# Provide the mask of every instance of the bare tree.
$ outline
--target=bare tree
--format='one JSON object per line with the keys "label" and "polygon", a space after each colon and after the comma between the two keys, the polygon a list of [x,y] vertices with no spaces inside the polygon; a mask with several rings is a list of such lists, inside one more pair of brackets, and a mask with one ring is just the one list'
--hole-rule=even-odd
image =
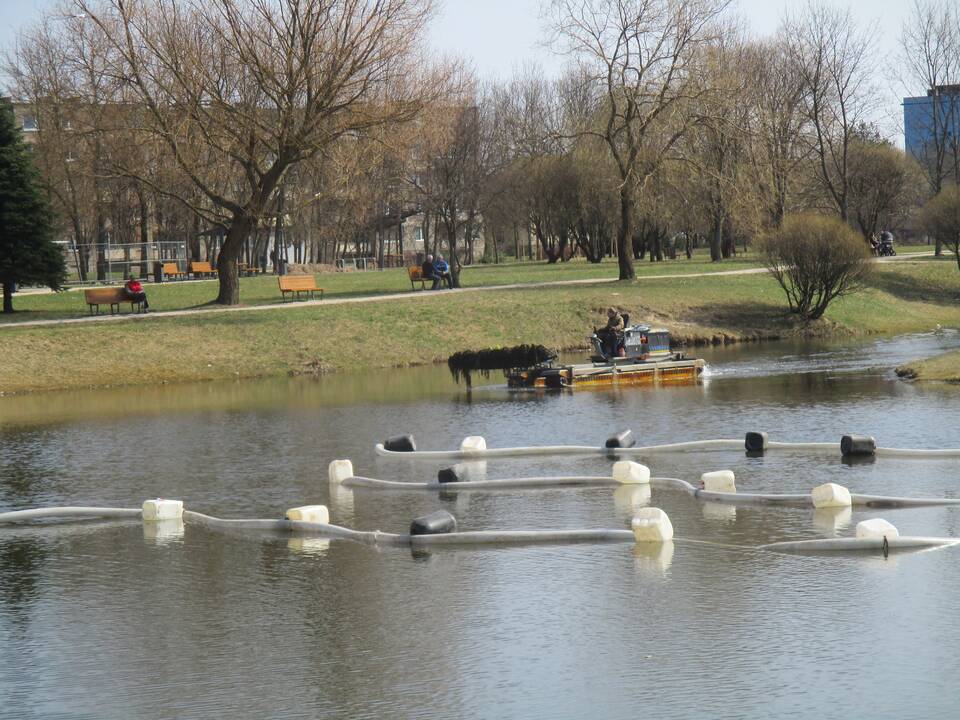
{"label": "bare tree", "polygon": [[[247,238],[270,207],[288,169],[323,152],[336,140],[386,125],[410,121],[443,83],[418,81],[425,73],[415,51],[431,9],[431,0],[75,0],[78,11],[90,19],[111,45],[111,74],[122,82],[131,108],[122,118],[165,143],[183,176],[199,191],[203,201],[177,196],[201,217],[228,227],[218,262],[220,287],[217,303],[234,305],[240,301],[236,262]],[[125,167],[123,171],[140,178],[139,168]],[[154,186],[159,193],[170,189]]]}
{"label": "bare tree", "polygon": [[916,207],[921,198],[915,196],[918,182],[922,184],[915,161],[874,132],[864,129],[851,145],[849,202],[851,218],[867,241],[880,231],[893,225],[904,208]]}
{"label": "bare tree", "polygon": [[[730,0],[553,0],[554,26],[563,48],[578,60],[591,85],[597,114],[591,124],[577,130],[577,134],[600,137],[607,145],[618,169],[620,214],[617,241],[620,280],[635,278],[631,246],[637,194],[690,126],[692,118],[686,105],[703,93],[703,84],[697,80],[704,47],[715,39],[715,21]],[[653,134],[652,129],[658,125],[669,130]]]}
{"label": "bare tree", "polygon": [[793,189],[802,164],[810,154],[809,145],[804,137],[808,122],[804,109],[804,84],[801,74],[797,72],[783,42],[777,40],[751,46],[747,49],[749,81],[746,86],[750,95],[749,133],[751,141],[746,145],[755,179],[755,185],[769,225],[779,227],[788,211]]}
{"label": "bare tree", "polygon": [[871,67],[870,33],[858,27],[849,9],[841,10],[825,4],[810,2],[801,14],[788,19],[783,29],[794,67],[804,82],[806,110],[812,129],[812,149],[817,161],[820,182],[842,220],[847,221],[849,217],[850,147],[858,128],[867,119],[873,95],[868,78]]}

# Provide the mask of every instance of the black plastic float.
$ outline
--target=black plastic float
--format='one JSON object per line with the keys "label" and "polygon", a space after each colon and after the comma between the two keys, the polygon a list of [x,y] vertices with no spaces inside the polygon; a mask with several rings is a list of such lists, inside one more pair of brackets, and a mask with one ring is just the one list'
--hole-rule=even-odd
{"label": "black plastic float", "polygon": [[606,441],[605,447],[609,449],[616,448],[629,448],[635,446],[636,442],[631,430],[627,429],[610,436]]}
{"label": "black plastic float", "polygon": [[865,456],[874,455],[876,450],[876,442],[874,438],[870,436],[848,435],[844,435],[840,441],[841,453],[845,456]]}
{"label": "black plastic float", "polygon": [[764,432],[747,432],[745,438],[745,449],[749,452],[764,452],[768,447],[768,433]]}
{"label": "black plastic float", "polygon": [[456,467],[447,467],[449,468],[444,468],[438,471],[437,479],[440,484],[446,484],[460,482],[462,479]]}
{"label": "black plastic float", "polygon": [[410,529],[410,535],[414,536],[419,535],[430,535],[451,533],[457,531],[457,522],[455,517],[450,513],[444,510],[438,510],[415,519],[411,522]]}
{"label": "black plastic float", "polygon": [[384,442],[384,448],[389,451],[398,452],[412,452],[416,451],[416,444],[413,435],[408,434],[391,437]]}

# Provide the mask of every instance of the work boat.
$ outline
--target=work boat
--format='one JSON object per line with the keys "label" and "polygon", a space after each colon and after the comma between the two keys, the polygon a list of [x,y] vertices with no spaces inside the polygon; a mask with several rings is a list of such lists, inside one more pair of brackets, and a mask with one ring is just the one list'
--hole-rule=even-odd
{"label": "work boat", "polygon": [[616,354],[609,355],[596,331],[590,339],[595,351],[590,363],[567,365],[559,364],[555,357],[528,368],[515,368],[505,372],[509,388],[550,388],[661,384],[684,384],[695,383],[703,371],[705,360],[685,357],[685,353],[671,350],[669,330],[638,324],[626,328],[622,342],[617,347]]}

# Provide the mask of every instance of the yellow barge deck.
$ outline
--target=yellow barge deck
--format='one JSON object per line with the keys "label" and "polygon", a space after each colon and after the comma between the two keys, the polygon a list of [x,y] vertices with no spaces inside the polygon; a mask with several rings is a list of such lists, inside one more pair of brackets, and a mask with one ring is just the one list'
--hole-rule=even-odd
{"label": "yellow barge deck", "polygon": [[522,388],[594,387],[620,385],[683,384],[696,383],[706,363],[701,359],[683,359],[639,362],[635,361],[622,361],[614,363],[596,363],[542,368],[511,373],[507,376],[509,387]]}

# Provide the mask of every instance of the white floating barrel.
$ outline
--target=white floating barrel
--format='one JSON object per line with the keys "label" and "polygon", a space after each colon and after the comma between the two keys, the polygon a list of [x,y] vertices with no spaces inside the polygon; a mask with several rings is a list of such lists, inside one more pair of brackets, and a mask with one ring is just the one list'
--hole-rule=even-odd
{"label": "white floating barrel", "polygon": [[726,470],[703,473],[701,479],[704,490],[709,492],[736,493],[735,478],[733,471]]}
{"label": "white floating barrel", "polygon": [[632,519],[632,528],[636,543],[661,543],[673,539],[673,526],[667,514],[660,508],[640,508]]}
{"label": "white floating barrel", "polygon": [[287,520],[311,523],[329,524],[329,512],[327,507],[323,505],[310,505],[293,508],[287,510],[285,516]]}
{"label": "white floating barrel", "polygon": [[614,480],[622,484],[649,484],[650,480],[650,471],[648,467],[639,463],[628,461],[619,461],[613,464],[612,475]]}
{"label": "white floating barrel", "polygon": [[173,520],[181,518],[183,513],[183,502],[179,500],[170,500],[157,498],[144,501],[142,508],[142,517],[145,522],[156,522],[166,520]]}
{"label": "white floating barrel", "polygon": [[485,440],[482,436],[468,436],[462,442],[460,448],[461,452],[467,453],[486,450],[487,448]]}
{"label": "white floating barrel", "polygon": [[328,475],[330,483],[339,484],[349,478],[354,476],[353,466],[351,460],[335,460],[330,462],[328,469]]}
{"label": "white floating barrel", "polygon": [[859,539],[881,539],[885,536],[888,540],[899,537],[899,532],[896,527],[884,519],[879,518],[875,518],[859,522],[856,527],[856,537]]}
{"label": "white floating barrel", "polygon": [[812,502],[815,508],[837,508],[850,507],[852,504],[851,494],[847,488],[841,485],[833,483],[826,483],[814,488],[811,493]]}

